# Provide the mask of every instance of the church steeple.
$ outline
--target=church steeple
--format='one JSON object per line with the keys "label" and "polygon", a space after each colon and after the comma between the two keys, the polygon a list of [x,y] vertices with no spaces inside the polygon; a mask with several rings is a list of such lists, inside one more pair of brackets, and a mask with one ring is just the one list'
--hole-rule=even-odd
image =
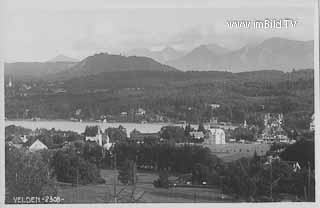
{"label": "church steeple", "polygon": [[9,88],[13,87],[13,85],[11,77],[10,76],[8,86]]}

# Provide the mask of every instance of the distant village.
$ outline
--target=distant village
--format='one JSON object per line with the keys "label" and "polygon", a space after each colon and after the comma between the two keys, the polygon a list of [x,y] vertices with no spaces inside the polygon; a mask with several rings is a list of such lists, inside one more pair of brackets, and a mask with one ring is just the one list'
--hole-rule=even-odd
{"label": "distant village", "polygon": [[[134,185],[143,186],[148,182],[148,188],[164,188],[168,189],[173,187],[198,188],[199,196],[203,195],[200,190],[218,188],[221,194],[213,200],[275,201],[287,200],[294,201],[304,201],[313,200],[314,169],[312,151],[314,143],[315,119],[314,113],[309,119],[309,128],[300,129],[288,128],[283,113],[269,113],[264,110],[264,105],[259,106],[263,111],[259,112],[259,116],[254,115],[254,122],[245,119],[240,123],[233,123],[230,118],[222,120],[215,114],[224,107],[223,103],[213,102],[202,105],[208,110],[208,118],[202,120],[198,123],[166,116],[159,111],[152,110],[147,107],[139,105],[128,105],[111,114],[88,114],[88,110],[78,106],[68,113],[67,118],[63,118],[64,122],[85,126],[81,133],[52,128],[48,129],[42,128],[30,129],[14,124],[15,119],[35,123],[51,119],[39,117],[35,112],[24,106],[23,112],[10,112],[13,117],[5,118],[14,125],[6,125],[5,132],[6,154],[20,154],[22,162],[25,157],[39,156],[43,162],[44,158],[48,161],[37,171],[46,170],[42,177],[49,181],[54,179],[56,185],[63,191],[65,186],[71,186],[72,193],[74,186],[78,189],[79,183],[83,185],[102,184],[106,186],[119,184],[123,186]],[[16,85],[10,78],[6,86],[6,97],[14,99],[18,97],[57,95],[66,95],[66,90],[62,88],[54,88],[36,83],[31,85],[25,84]],[[154,124],[161,126],[159,131],[144,132],[140,127]],[[137,182],[136,176],[138,172],[148,175],[144,171],[153,176],[142,183]],[[123,88],[120,93],[141,91],[143,88]],[[11,178],[11,183],[16,183],[14,187],[25,182],[21,181],[16,178]],[[107,92],[108,89],[85,91],[90,94],[94,93]],[[187,106],[182,109],[188,112],[193,110],[193,106]],[[133,125],[134,129],[125,129],[126,124]],[[269,178],[270,173],[279,176],[279,178]],[[271,190],[277,186],[277,195]],[[275,184],[281,179],[282,186]],[[256,191],[260,186],[264,186],[263,190]],[[242,193],[241,189],[248,189],[249,191]],[[155,174],[159,174],[159,178],[154,178]],[[278,193],[292,194],[284,196]],[[310,181],[305,184],[305,177]],[[168,190],[161,194],[169,194]],[[114,201],[119,200],[113,195]],[[284,180],[287,176],[291,180]],[[253,177],[257,181],[250,181]],[[16,173],[21,169],[15,169]],[[177,188],[177,194],[181,194]],[[196,198],[194,193],[191,197]],[[109,180],[114,177],[114,181]],[[292,186],[296,188],[286,188]]]}
{"label": "distant village", "polygon": [[[255,153],[263,156],[269,149],[270,145],[274,143],[291,144],[296,142],[295,138],[290,138],[285,132],[283,128],[284,123],[282,114],[271,114],[269,113],[264,116],[264,128],[259,135],[255,125],[248,125],[246,121],[239,125],[234,125],[230,123],[218,122],[218,118],[212,118],[209,122],[200,124],[198,127],[194,125],[186,124],[186,122],[181,122],[170,127],[181,129],[184,133],[183,138],[179,138],[179,140],[175,140],[176,145],[181,145],[185,144],[194,145],[201,145],[209,148],[215,153],[230,153],[231,154],[236,152],[247,151],[247,156],[251,156]],[[164,126],[159,132],[149,133],[140,132],[137,128],[128,133],[126,129],[120,125],[118,128],[109,128],[104,130],[98,125],[96,126],[87,126],[83,134],[79,135],[74,132],[68,132],[52,130],[38,129],[34,131],[30,130],[19,134],[15,132],[11,134],[6,134],[6,143],[17,148],[27,148],[30,152],[51,148],[63,148],[64,146],[71,145],[72,141],[68,141],[68,137],[77,135],[77,141],[88,142],[94,142],[108,151],[116,142],[127,141],[139,144],[148,143],[159,143],[168,142],[168,139],[163,138],[163,132],[168,126]],[[47,131],[46,135],[51,138],[57,136],[64,138],[64,141],[58,145],[49,146],[43,142],[49,139],[35,139]],[[315,131],[314,115],[312,115],[310,125],[310,132]],[[115,130],[124,134],[123,138],[118,138],[110,133]],[[147,112],[140,107],[137,111],[137,115],[144,116]],[[249,139],[247,132],[252,132],[254,138]],[[267,145],[263,151],[258,151],[261,145]],[[242,131],[242,134],[234,134],[238,131]],[[127,116],[126,111],[121,114]]]}

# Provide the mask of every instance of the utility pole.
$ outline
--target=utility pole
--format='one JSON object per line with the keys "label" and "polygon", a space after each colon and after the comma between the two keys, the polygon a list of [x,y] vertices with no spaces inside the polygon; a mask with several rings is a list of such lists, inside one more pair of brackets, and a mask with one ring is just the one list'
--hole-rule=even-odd
{"label": "utility pole", "polygon": [[310,165],[310,161],[308,161],[308,195],[307,196],[309,201],[310,199],[310,192],[311,194],[310,185],[311,181],[310,178],[311,172]]}
{"label": "utility pole", "polygon": [[273,179],[272,170],[272,160],[271,158],[270,167],[270,197],[272,202],[273,200],[273,182],[272,177]]}
{"label": "utility pole", "polygon": [[116,175],[117,167],[117,161],[116,154],[116,150],[114,150],[114,203],[117,203],[117,173]]}

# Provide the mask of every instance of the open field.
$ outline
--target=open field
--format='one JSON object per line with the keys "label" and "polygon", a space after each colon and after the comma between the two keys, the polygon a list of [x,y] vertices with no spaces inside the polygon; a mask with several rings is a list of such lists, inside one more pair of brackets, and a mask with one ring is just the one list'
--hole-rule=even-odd
{"label": "open field", "polygon": [[[133,193],[134,199],[140,199],[135,202],[148,203],[175,203],[182,202],[180,203],[197,202],[232,202],[232,198],[222,194],[219,189],[207,188],[192,188],[180,187],[167,189],[159,188],[155,188],[152,183],[152,182],[158,178],[158,175],[154,173],[141,173],[141,172],[137,174],[138,176],[138,182],[135,189],[133,186],[125,186],[118,183],[117,186],[117,192],[121,192],[118,196],[118,202],[132,202],[132,190],[136,190]],[[102,177],[106,180],[106,184],[78,186],[59,186],[58,195],[64,198],[64,203],[113,203],[114,199],[113,195],[114,191],[113,180],[113,170],[101,170]],[[224,199],[220,198],[224,195]]]}

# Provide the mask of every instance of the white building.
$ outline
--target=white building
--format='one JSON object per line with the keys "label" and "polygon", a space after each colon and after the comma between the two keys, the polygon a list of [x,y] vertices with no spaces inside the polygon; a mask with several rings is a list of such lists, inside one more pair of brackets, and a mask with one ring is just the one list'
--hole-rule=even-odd
{"label": "white building", "polygon": [[219,108],[220,108],[220,104],[218,104],[212,103],[214,104],[210,104],[211,109],[214,109],[212,110]]}
{"label": "white building", "polygon": [[221,144],[226,144],[225,139],[225,133],[223,129],[215,128],[210,128],[204,140],[204,144],[212,145]]}
{"label": "white building", "polygon": [[26,143],[28,140],[26,135],[24,135],[20,137],[21,141],[24,143]]}
{"label": "white building", "polygon": [[102,132],[100,128],[101,127],[98,127],[96,133],[95,131],[94,135],[86,135],[85,140],[85,141],[89,141],[98,143],[101,147],[103,145],[102,140],[103,140],[102,137]]}
{"label": "white building", "polygon": [[140,108],[139,107],[136,113],[136,115],[141,115],[141,116],[146,114],[146,111],[144,109]]}
{"label": "white building", "polygon": [[29,151],[34,152],[36,151],[48,149],[48,147],[39,140],[38,139],[29,147]]}

